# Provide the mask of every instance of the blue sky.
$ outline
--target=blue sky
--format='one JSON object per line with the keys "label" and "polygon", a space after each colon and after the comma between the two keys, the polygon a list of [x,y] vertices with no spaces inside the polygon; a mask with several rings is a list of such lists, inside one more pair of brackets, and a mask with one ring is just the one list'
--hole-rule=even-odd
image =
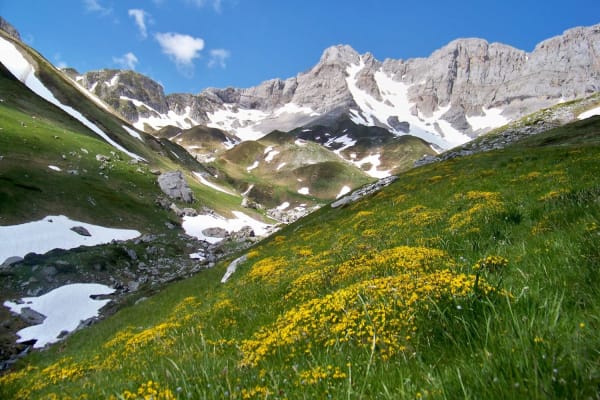
{"label": "blue sky", "polygon": [[311,0],[11,0],[0,0],[0,14],[19,30],[24,40],[56,65],[73,67],[81,72],[106,68],[130,68],[149,76],[162,84],[166,93],[183,92],[196,93],[207,87],[250,87],[270,78],[288,78],[308,69],[317,63],[324,49],[335,44],[349,44],[361,53],[372,52],[377,59],[425,57],[457,37],[479,37],[492,42],[501,42],[530,52],[540,40],[561,34],[564,30],[576,26],[587,26],[600,23],[600,0],[541,1],[517,0],[493,1]]}

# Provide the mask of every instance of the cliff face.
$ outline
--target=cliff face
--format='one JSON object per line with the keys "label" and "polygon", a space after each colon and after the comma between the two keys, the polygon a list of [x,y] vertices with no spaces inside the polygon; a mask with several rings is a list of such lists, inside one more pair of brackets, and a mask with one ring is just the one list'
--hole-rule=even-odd
{"label": "cliff face", "polygon": [[91,72],[78,79],[90,90],[113,105],[126,118],[141,128],[154,129],[170,124],[186,128],[199,124],[218,127],[240,136],[258,137],[274,129],[287,130],[313,124],[326,125],[334,123],[340,116],[349,116],[357,123],[385,128],[396,134],[410,133],[442,147],[450,147],[538,109],[566,100],[582,97],[600,90],[600,25],[570,29],[562,35],[543,41],[530,53],[499,43],[489,43],[481,39],[457,39],[425,58],[377,61],[370,53],[361,55],[349,46],[335,46],[325,50],[320,60],[312,69],[285,80],[270,80],[251,88],[208,89],[198,94],[172,94],[165,97],[162,87],[148,78],[130,71],[109,71]]}

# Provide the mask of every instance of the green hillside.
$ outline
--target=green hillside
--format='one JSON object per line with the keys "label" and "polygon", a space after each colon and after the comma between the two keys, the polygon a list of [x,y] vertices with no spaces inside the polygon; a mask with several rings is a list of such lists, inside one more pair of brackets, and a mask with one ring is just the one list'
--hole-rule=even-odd
{"label": "green hillside", "polygon": [[35,51],[22,43],[13,41],[0,32],[2,37],[13,42],[34,67],[38,78],[64,104],[74,108],[109,135],[111,139],[146,160],[135,163],[129,157],[116,149],[67,113],[37,96],[0,64],[0,187],[0,225],[8,225],[29,221],[53,214],[63,214],[92,223],[132,228],[145,232],[165,231],[165,223],[173,217],[154,205],[156,198],[162,194],[151,171],[182,170],[198,200],[193,207],[206,206],[227,216],[234,210],[241,210],[241,196],[227,195],[199,183],[191,173],[208,171],[178,144],[140,132],[133,135],[133,127],[119,117],[100,106],[76,87],[74,83]]}
{"label": "green hillside", "polygon": [[600,118],[596,117],[526,139],[503,150],[482,153],[410,170],[382,191],[342,208],[326,207],[293,224],[252,248],[228,282],[220,283],[227,261],[188,280],[174,283],[160,293],[68,338],[61,344],[26,357],[12,371],[0,378],[1,399],[64,398],[165,399],[182,398],[446,398],[501,399],[596,398],[600,385],[600,358],[597,334],[600,324],[599,277],[600,247]]}
{"label": "green hillside", "polygon": [[[243,142],[219,155],[213,166],[240,192],[246,192],[252,184],[251,190],[246,194],[249,198],[268,207],[275,207],[286,201],[294,205],[303,204],[320,204],[336,198],[343,187],[356,188],[374,180],[358,168],[340,159],[336,154],[316,143],[306,141],[296,142],[293,134],[275,131],[256,141]],[[308,194],[301,194],[302,187],[309,190]]]}

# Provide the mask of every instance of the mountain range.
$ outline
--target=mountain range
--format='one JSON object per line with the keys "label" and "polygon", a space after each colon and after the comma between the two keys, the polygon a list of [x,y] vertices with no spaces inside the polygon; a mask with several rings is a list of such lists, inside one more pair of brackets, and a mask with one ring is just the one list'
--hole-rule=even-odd
{"label": "mountain range", "polygon": [[378,61],[371,53],[360,54],[346,44],[327,48],[318,63],[309,70],[287,79],[272,79],[250,88],[205,89],[197,95],[182,93],[165,95],[163,87],[149,78],[133,71],[105,70],[80,74],[73,70],[68,73],[84,87],[105,101],[139,129],[151,132],[170,125],[185,129],[198,125],[219,128],[244,140],[257,139],[274,130],[288,131],[299,127],[332,126],[342,116],[360,125],[381,127],[396,135],[408,134],[419,137],[441,149],[447,149],[463,143],[481,134],[539,109],[561,102],[585,96],[600,90],[600,25],[569,29],[561,35],[541,42],[529,53],[501,43],[489,43],[482,39],[456,39],[426,58]]}

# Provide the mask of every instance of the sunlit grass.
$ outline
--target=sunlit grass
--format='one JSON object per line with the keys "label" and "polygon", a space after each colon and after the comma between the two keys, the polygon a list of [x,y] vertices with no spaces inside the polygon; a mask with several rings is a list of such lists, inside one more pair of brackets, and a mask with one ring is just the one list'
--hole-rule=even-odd
{"label": "sunlit grass", "polygon": [[[598,351],[600,236],[600,170],[598,141],[572,143],[575,133],[597,138],[598,124],[579,124],[541,136],[536,142],[411,170],[383,191],[340,209],[326,207],[288,227],[254,247],[226,284],[219,283],[228,261],[189,280],[182,281],[45,351],[26,357],[14,370],[0,378],[0,395],[4,398],[134,398],[154,393],[155,398],[543,398],[595,398],[600,382],[600,355]],[[544,138],[552,145],[541,145]]]}

